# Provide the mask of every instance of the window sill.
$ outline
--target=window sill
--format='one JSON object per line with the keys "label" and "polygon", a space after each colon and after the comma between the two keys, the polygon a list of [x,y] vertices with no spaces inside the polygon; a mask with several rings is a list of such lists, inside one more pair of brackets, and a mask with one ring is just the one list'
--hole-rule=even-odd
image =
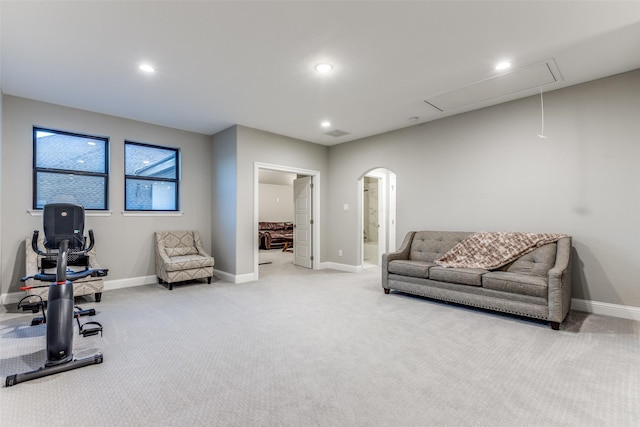
{"label": "window sill", "polygon": [[[85,212],[85,216],[103,217],[110,216],[112,215],[112,211],[96,211],[86,210]],[[33,210],[31,209],[27,211],[30,215],[35,217],[44,215],[43,214],[43,210]]]}
{"label": "window sill", "polygon": [[129,217],[178,217],[184,214],[182,211],[174,212],[151,212],[153,211],[146,212],[134,212],[122,211],[122,216]]}

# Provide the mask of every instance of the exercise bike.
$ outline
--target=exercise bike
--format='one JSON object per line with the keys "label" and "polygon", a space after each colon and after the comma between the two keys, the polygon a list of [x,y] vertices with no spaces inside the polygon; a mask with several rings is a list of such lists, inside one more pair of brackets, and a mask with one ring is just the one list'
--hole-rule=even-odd
{"label": "exercise bike", "polygon": [[[41,287],[48,287],[48,302],[37,296],[28,296],[19,301],[18,308],[36,313],[42,310],[42,317],[33,318],[31,325],[46,324],[46,352],[47,358],[44,366],[36,370],[7,376],[5,386],[9,387],[19,383],[103,362],[103,355],[99,353],[85,358],[75,359],[72,352],[74,325],[74,318],[77,323],[79,332],[83,337],[102,334],[102,324],[92,321],[81,324],[80,317],[96,315],[94,309],[84,310],[74,305],[73,281],[89,276],[107,276],[108,269],[91,269],[88,262],[88,253],[94,246],[93,230],[89,230],[88,246],[84,234],[84,208],[79,205],[64,203],[46,204],[43,211],[44,241],[45,251],[38,247],[39,230],[35,230],[32,239],[32,249],[43,258],[43,267],[55,266],[56,273],[45,273],[43,268],[40,273],[22,278],[23,282],[32,278],[42,282],[51,282]],[[85,270],[75,271],[66,268],[70,265],[84,265]],[[24,290],[39,286],[26,286],[19,289]],[[33,302],[33,298],[40,299]]]}

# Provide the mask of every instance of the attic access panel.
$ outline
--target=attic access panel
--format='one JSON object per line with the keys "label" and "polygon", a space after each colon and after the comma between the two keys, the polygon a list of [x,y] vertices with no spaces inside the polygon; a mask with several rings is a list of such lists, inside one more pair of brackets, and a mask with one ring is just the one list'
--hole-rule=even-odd
{"label": "attic access panel", "polygon": [[552,70],[552,63],[548,61],[519,69],[468,85],[458,89],[430,98],[424,101],[439,110],[444,112],[487,101],[497,98],[558,81]]}

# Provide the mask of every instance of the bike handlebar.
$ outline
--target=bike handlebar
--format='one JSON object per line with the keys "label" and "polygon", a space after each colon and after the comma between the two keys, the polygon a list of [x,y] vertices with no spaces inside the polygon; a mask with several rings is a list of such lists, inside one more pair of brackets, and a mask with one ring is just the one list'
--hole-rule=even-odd
{"label": "bike handlebar", "polygon": [[[75,255],[86,254],[93,249],[95,240],[94,238],[93,229],[88,230],[89,238],[89,245],[81,250],[68,250],[68,254]],[[50,253],[42,251],[38,246],[39,230],[34,230],[32,238],[32,248],[38,255],[45,256],[50,256],[55,254]],[[67,241],[68,246],[68,239],[61,242]]]}

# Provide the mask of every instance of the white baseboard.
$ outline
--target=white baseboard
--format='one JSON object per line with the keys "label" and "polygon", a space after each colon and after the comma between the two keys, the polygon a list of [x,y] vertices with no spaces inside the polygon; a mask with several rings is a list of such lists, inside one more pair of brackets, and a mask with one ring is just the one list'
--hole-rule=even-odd
{"label": "white baseboard", "polygon": [[627,306],[602,302],[578,299],[574,298],[572,301],[571,309],[573,310],[602,315],[633,320],[640,321],[640,307]]}
{"label": "white baseboard", "polygon": [[154,275],[147,276],[143,276],[131,278],[115,280],[104,280],[104,291],[106,291],[124,288],[153,284],[157,284],[157,277]]}
{"label": "white baseboard", "polygon": [[338,263],[332,262],[323,262],[318,264],[318,270],[327,269],[332,269],[346,272],[355,273],[359,273],[363,270],[361,266],[357,266]]}
{"label": "white baseboard", "polygon": [[[109,290],[137,286],[139,286],[157,283],[157,278],[154,274],[149,276],[145,276],[133,278],[110,281],[105,281],[104,289]],[[221,280],[233,283],[242,283],[256,280],[255,275],[251,273],[240,275],[235,275],[218,270],[214,270],[213,272],[216,277]]]}
{"label": "white baseboard", "polygon": [[221,280],[236,284],[240,283],[244,283],[256,280],[258,280],[255,273],[249,273],[238,275],[236,275],[222,271],[214,269],[213,274]]}
{"label": "white baseboard", "polygon": [[0,305],[15,304],[19,302],[21,298],[25,296],[25,292],[19,291],[21,292],[4,293],[0,295]]}

